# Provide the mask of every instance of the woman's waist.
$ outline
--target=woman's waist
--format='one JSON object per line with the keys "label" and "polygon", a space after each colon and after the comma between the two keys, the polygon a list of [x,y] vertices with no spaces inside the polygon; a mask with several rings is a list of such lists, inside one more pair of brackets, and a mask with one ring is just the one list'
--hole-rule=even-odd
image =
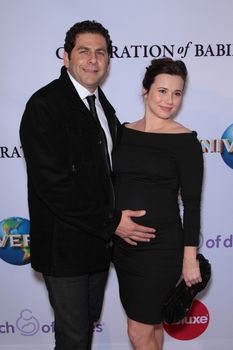
{"label": "woman's waist", "polygon": [[135,221],[142,224],[147,223],[160,223],[162,224],[168,222],[177,222],[180,218],[180,210],[177,198],[176,196],[163,196],[157,197],[152,194],[149,196],[143,196],[139,194],[130,196],[126,195],[122,196],[116,196],[116,208],[120,210],[131,210],[135,211],[140,210],[145,210],[145,215],[141,217],[134,218]]}
{"label": "woman's waist", "polygon": [[148,242],[137,242],[137,246],[133,246],[129,244],[123,239],[116,235],[114,235],[114,239],[116,244],[123,245],[131,249],[143,248],[144,249],[150,249],[150,247],[156,247],[159,249],[172,249],[182,247],[183,243],[183,230],[181,220],[177,219],[176,220],[163,222],[161,221],[156,223],[144,222],[134,218],[133,220],[139,224],[144,225],[148,227],[152,227],[156,229],[155,238],[153,238]]}

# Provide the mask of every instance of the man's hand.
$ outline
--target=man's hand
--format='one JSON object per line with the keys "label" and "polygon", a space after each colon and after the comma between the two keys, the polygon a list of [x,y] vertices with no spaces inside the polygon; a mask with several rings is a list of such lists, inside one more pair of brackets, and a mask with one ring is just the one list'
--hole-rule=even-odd
{"label": "man's hand", "polygon": [[132,217],[140,217],[145,215],[147,211],[143,210],[134,211],[130,210],[123,210],[121,220],[116,230],[115,234],[117,235],[128,243],[132,245],[137,245],[137,242],[149,242],[152,238],[156,237],[155,236],[154,232],[157,231],[153,228],[148,227],[140,225],[134,222],[131,218]]}

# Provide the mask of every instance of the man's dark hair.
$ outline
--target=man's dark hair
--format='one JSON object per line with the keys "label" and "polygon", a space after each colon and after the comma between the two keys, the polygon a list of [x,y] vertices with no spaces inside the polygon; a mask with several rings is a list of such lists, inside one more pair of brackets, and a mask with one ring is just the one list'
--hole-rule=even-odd
{"label": "man's dark hair", "polygon": [[143,81],[143,85],[144,89],[148,92],[150,88],[153,83],[156,76],[160,74],[164,74],[175,75],[179,76],[183,79],[184,83],[185,84],[187,76],[187,70],[185,65],[183,61],[179,60],[174,60],[170,58],[164,57],[166,58],[154,59],[152,60],[150,65],[146,68],[146,72]]}
{"label": "man's dark hair", "polygon": [[69,59],[70,55],[73,48],[74,48],[77,35],[83,33],[94,33],[102,35],[105,38],[107,46],[107,51],[109,56],[110,56],[112,48],[112,43],[108,30],[104,28],[102,24],[96,21],[85,20],[87,21],[85,21],[80,22],[76,23],[67,31],[65,39],[64,49],[68,54]]}

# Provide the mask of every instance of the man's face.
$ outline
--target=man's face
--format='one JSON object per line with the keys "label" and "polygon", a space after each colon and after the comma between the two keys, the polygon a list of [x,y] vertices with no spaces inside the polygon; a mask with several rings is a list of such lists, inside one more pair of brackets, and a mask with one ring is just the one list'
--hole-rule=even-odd
{"label": "man's face", "polygon": [[108,69],[109,63],[109,56],[107,50],[107,46],[105,38],[101,35],[96,33],[82,33],[77,35],[75,45],[71,53],[70,60],[66,51],[64,54],[64,64],[70,73],[77,81],[91,92],[94,92],[97,87],[106,75]]}

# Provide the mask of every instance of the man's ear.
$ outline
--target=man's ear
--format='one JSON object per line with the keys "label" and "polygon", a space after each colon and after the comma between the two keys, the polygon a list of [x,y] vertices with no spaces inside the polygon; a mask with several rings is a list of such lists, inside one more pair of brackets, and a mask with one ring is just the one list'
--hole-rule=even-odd
{"label": "man's ear", "polygon": [[69,60],[70,62],[68,55],[68,54],[65,50],[63,56],[63,61],[66,68],[69,68]]}

